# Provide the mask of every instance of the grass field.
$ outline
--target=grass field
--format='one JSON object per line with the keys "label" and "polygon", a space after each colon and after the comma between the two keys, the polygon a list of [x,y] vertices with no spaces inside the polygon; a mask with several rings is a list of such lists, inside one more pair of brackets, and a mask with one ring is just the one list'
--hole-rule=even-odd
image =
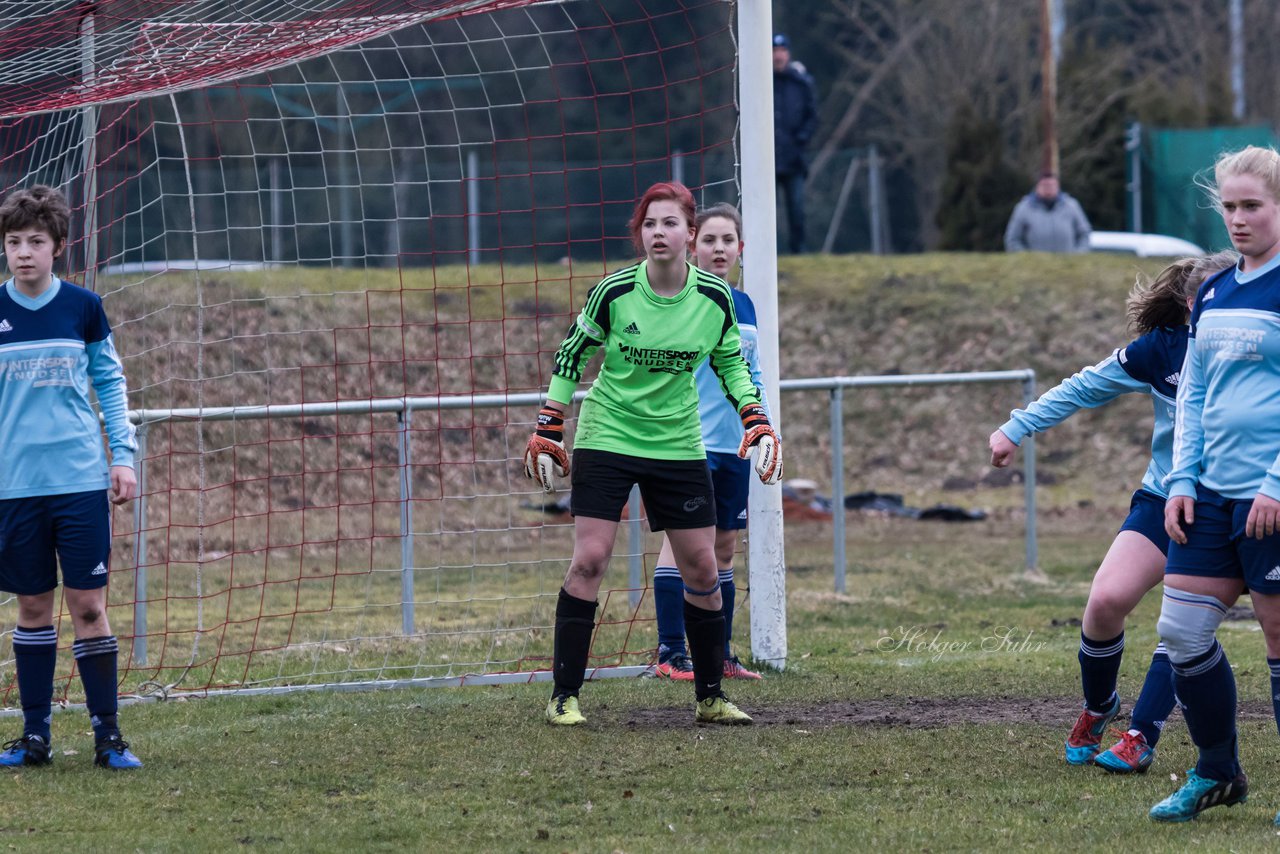
{"label": "grass field", "polygon": [[[747,851],[948,850],[1272,850],[1278,837],[1270,822],[1280,804],[1280,751],[1270,717],[1261,637],[1251,620],[1232,622],[1221,633],[1238,675],[1244,717],[1242,751],[1255,788],[1248,805],[1212,811],[1187,827],[1154,826],[1145,811],[1175,786],[1194,758],[1182,721],[1174,715],[1151,774],[1127,779],[1062,764],[1061,743],[1076,711],[1078,618],[1094,564],[1111,538],[1110,523],[1081,515],[1046,522],[1043,550],[1048,581],[1028,581],[1017,567],[1017,543],[999,523],[954,526],[875,518],[854,524],[848,594],[832,593],[830,566],[800,564],[788,574],[791,666],[759,683],[731,683],[731,696],[757,717],[755,727],[728,730],[693,726],[690,688],[650,679],[606,680],[585,687],[586,728],[555,732],[540,720],[546,686],[381,691],[148,703],[125,709],[126,733],[148,766],[136,775],[111,775],[91,768],[86,722],[79,712],[55,716],[55,767],[9,774],[10,793],[25,805],[0,821],[0,843],[16,850],[300,850],[652,851],[729,849]],[[1132,619],[1120,690],[1132,700],[1152,646],[1158,603],[1152,598]],[[820,531],[791,531],[802,542]]]}

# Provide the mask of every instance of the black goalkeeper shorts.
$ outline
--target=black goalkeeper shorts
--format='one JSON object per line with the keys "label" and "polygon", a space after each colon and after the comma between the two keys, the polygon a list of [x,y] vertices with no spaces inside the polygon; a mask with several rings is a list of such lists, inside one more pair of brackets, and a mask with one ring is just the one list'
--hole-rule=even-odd
{"label": "black goalkeeper shorts", "polygon": [[717,518],[710,473],[705,459],[673,461],[654,460],[593,449],[574,449],[572,458],[570,510],[575,515],[619,522],[633,485],[638,484],[652,531],[714,527]]}

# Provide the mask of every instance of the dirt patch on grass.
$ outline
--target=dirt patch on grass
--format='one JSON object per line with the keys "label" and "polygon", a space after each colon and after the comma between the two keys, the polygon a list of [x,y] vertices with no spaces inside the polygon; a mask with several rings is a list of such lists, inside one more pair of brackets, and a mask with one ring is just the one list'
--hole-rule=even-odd
{"label": "dirt patch on grass", "polygon": [[[1078,714],[1080,699],[1068,697],[998,697],[920,698],[911,697],[840,701],[801,705],[759,706],[739,700],[738,704],[751,714],[758,726],[820,728],[837,726],[929,729],[968,724],[1028,724],[1052,726],[1070,726]],[[690,717],[689,704],[660,708],[614,710],[626,726],[636,729],[665,729],[675,724],[686,725]],[[1239,716],[1242,720],[1269,720],[1274,716],[1269,703],[1247,702],[1240,705]],[[1128,721],[1123,715],[1116,723]]]}

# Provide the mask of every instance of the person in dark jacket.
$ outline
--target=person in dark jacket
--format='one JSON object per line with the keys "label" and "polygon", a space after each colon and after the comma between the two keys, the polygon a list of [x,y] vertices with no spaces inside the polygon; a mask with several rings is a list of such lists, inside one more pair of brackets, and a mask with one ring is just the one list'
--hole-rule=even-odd
{"label": "person in dark jacket", "polygon": [[808,169],[806,149],[815,132],[817,120],[815,83],[801,63],[791,60],[788,37],[780,33],[773,36],[773,77],[776,180],[786,202],[788,225],[788,248],[793,255],[804,251],[805,237],[804,184]]}
{"label": "person in dark jacket", "polygon": [[1058,176],[1052,172],[1044,172],[1040,177],[1034,190],[1017,203],[1007,226],[1005,236],[1005,247],[1008,252],[1026,251],[1076,253],[1089,251],[1090,222],[1076,199],[1061,190]]}

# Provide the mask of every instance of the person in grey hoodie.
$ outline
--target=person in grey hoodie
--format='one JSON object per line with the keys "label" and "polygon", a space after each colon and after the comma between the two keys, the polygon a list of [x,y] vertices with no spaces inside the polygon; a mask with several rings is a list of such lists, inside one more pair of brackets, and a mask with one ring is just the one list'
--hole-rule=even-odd
{"label": "person in grey hoodie", "polygon": [[1091,226],[1087,217],[1076,199],[1061,190],[1057,174],[1046,172],[1040,176],[1033,192],[1022,198],[1015,207],[1005,231],[1005,247],[1008,252],[1027,251],[1074,253],[1088,251]]}

